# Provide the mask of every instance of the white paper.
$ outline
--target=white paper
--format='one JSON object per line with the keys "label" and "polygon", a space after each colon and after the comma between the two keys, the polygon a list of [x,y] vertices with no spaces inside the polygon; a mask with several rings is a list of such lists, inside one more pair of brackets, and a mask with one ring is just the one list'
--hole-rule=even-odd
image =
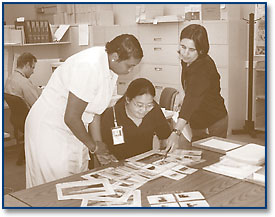
{"label": "white paper", "polygon": [[193,192],[189,192],[175,193],[175,197],[176,197],[178,201],[184,201],[197,200],[204,199],[204,197],[199,191],[195,191]]}
{"label": "white paper", "polygon": [[254,172],[261,168],[261,167],[248,164],[236,161],[231,159],[227,157],[224,157],[218,162],[214,164],[205,167],[202,169],[212,172],[217,173],[228,176],[236,178],[241,179],[247,178],[249,176]]}
{"label": "white paper", "polygon": [[151,207],[179,207],[179,204],[175,202],[171,202],[173,203],[164,203],[156,204],[152,204]]}
{"label": "white paper", "polygon": [[171,170],[169,170],[161,174],[162,176],[175,180],[179,180],[187,176],[186,174],[179,173],[175,171]]}
{"label": "white paper", "polygon": [[176,201],[175,197],[171,194],[164,194],[162,195],[155,195],[147,196],[147,198],[150,204],[156,204],[163,203],[176,202]]}
{"label": "white paper", "polygon": [[85,45],[89,45],[89,33],[88,24],[79,24],[79,45],[81,46]]}
{"label": "white paper", "polygon": [[260,145],[254,144],[248,144],[246,145],[231,151],[227,152],[226,155],[227,156],[233,159],[240,160],[238,161],[244,162],[255,165],[262,165],[260,164],[264,163],[265,157],[265,147]]}
{"label": "white paper", "polygon": [[198,200],[196,201],[180,202],[179,203],[181,207],[209,207],[209,205],[206,200]]}
{"label": "white paper", "polygon": [[64,25],[60,25],[58,29],[56,30],[54,34],[55,40],[59,42],[65,34],[68,29],[69,29],[70,25],[68,25],[62,24]]}
{"label": "white paper", "polygon": [[209,147],[214,148],[221,150],[228,151],[239,147],[242,145],[230,142],[217,139],[211,139],[202,143],[199,144]]}
{"label": "white paper", "polygon": [[82,199],[86,197],[92,197],[100,195],[113,194],[115,193],[112,187],[107,179],[102,179],[98,180],[92,180],[78,181],[74,182],[60,183],[56,184],[56,188],[58,199],[58,200],[77,199]]}

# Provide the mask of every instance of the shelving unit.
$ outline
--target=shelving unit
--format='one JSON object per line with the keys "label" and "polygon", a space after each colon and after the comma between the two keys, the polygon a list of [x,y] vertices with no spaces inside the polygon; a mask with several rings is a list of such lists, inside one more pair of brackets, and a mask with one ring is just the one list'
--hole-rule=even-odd
{"label": "shelving unit", "polygon": [[255,128],[256,130],[265,131],[265,101],[266,99],[265,94],[266,96],[265,89],[265,62],[263,61],[257,61],[256,64],[254,71],[254,92],[253,113],[253,117],[255,124]]}

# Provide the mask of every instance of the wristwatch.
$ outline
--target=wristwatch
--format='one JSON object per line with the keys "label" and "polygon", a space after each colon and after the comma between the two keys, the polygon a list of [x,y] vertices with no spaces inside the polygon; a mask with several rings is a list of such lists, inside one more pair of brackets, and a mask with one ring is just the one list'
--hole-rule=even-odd
{"label": "wristwatch", "polygon": [[181,131],[177,129],[174,129],[171,131],[176,133],[176,135],[180,136],[181,135]]}

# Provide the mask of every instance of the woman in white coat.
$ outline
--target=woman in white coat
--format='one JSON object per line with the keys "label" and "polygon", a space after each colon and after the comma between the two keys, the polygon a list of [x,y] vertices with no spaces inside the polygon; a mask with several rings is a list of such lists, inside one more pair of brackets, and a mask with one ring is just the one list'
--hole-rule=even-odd
{"label": "woman in white coat", "polygon": [[88,170],[89,151],[95,152],[101,147],[97,147],[97,141],[101,141],[100,128],[100,115],[108,106],[116,86],[117,78],[119,74],[127,74],[140,62],[143,56],[143,52],[139,42],[133,35],[123,34],[107,43],[105,47],[93,47],[82,51],[70,57],[60,66],[55,70],[42,94],[31,109],[26,120],[25,129],[26,178],[26,187],[28,188],[81,172]]}

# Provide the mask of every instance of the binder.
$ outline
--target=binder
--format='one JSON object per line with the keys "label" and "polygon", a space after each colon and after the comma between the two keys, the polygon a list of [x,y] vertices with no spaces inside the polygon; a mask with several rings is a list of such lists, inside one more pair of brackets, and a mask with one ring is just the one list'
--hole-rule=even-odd
{"label": "binder", "polygon": [[36,35],[36,43],[41,43],[41,34],[40,21],[39,20],[35,20]]}

